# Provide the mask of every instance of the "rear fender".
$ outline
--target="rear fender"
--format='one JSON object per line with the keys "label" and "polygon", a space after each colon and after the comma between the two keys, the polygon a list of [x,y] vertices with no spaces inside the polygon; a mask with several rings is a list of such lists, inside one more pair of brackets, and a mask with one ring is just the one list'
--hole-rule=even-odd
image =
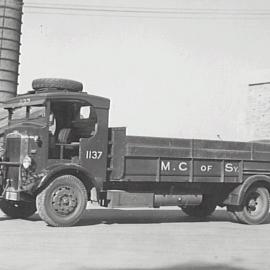
{"label": "rear fender", "polygon": [[244,197],[247,191],[251,186],[256,185],[262,186],[267,188],[269,192],[270,188],[270,177],[266,175],[254,175],[249,177],[242,183],[242,184],[238,186],[231,192],[229,194],[225,201],[223,203],[226,205],[240,205],[243,203]]}

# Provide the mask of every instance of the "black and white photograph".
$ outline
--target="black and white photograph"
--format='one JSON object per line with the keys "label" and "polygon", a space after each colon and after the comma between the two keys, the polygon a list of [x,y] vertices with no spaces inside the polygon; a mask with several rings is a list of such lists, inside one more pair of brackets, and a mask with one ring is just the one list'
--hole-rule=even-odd
{"label": "black and white photograph", "polygon": [[270,193],[270,2],[266,0],[70,0],[0,0],[0,270],[257,270],[269,270]]}

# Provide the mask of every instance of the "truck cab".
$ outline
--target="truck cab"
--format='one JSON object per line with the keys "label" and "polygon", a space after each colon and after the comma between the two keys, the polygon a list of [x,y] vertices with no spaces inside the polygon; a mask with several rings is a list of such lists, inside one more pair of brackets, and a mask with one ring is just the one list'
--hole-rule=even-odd
{"label": "truck cab", "polygon": [[[5,103],[5,108],[8,112],[8,126],[5,131],[4,138],[4,145],[5,151],[1,161],[1,180],[2,194],[1,209],[8,215],[12,217],[26,217],[36,210],[36,196],[59,176],[66,175],[74,177],[79,177],[85,187],[85,192],[88,199],[91,188],[101,189],[106,176],[108,128],[109,99],[90,95],[81,91],[79,82],[67,80],[40,79],[35,81],[34,90],[11,99]],[[69,194],[69,198],[66,194],[58,195],[57,201],[60,205],[65,198],[67,206],[76,197]]]}

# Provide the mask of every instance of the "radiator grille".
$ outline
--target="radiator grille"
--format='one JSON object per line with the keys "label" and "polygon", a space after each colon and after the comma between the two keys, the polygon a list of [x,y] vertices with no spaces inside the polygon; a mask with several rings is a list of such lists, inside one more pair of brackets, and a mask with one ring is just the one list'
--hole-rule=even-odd
{"label": "radiator grille", "polygon": [[9,161],[14,162],[18,162],[20,161],[21,151],[21,139],[20,137],[18,138],[7,138],[6,143],[6,154]]}
{"label": "radiator grille", "polygon": [[[7,135],[6,138],[6,157],[8,161],[13,162],[18,162],[22,163],[22,162],[24,158],[28,153],[28,139],[29,139],[27,135],[24,135],[16,131],[14,131],[14,132]],[[20,178],[20,168],[17,166],[9,166],[7,169],[7,178],[12,180],[12,184],[11,184],[16,190],[19,186]]]}

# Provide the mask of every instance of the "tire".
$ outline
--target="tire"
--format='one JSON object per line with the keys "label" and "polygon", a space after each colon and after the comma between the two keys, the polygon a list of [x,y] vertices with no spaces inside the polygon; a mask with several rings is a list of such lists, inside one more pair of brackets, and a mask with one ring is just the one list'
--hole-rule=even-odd
{"label": "tire", "polygon": [[72,142],[72,129],[68,128],[64,128],[60,130],[58,136],[58,142],[62,144],[70,144],[68,143]]}
{"label": "tire", "polygon": [[54,179],[52,183],[37,196],[37,206],[38,212],[41,218],[48,224],[52,226],[58,227],[62,227],[71,226],[78,222],[86,207],[87,201],[87,192],[85,187],[81,181],[76,177],[72,175],[63,175]]}
{"label": "tire", "polygon": [[41,91],[44,89],[51,88],[55,88],[59,90],[67,90],[75,92],[79,92],[82,91],[83,87],[82,83],[77,81],[64,79],[52,78],[40,78],[42,79],[37,79],[33,80],[32,84],[32,88],[37,91]]}
{"label": "tire", "polygon": [[215,211],[216,207],[216,202],[213,197],[213,196],[204,195],[202,201],[200,205],[194,206],[183,206],[181,207],[183,212],[189,216],[194,217],[200,218],[204,218],[210,215]]}
{"label": "tire", "polygon": [[235,212],[237,208],[238,207],[232,206],[231,205],[226,207],[227,209],[228,214],[231,219],[235,222],[240,222],[240,221],[235,213]]}
{"label": "tire", "polygon": [[239,222],[246,224],[255,225],[261,224],[266,221],[269,215],[269,193],[267,189],[263,187],[252,187],[250,188],[249,188],[244,197],[244,199],[243,203],[240,207],[236,207],[233,211]]}
{"label": "tire", "polygon": [[35,202],[14,201],[13,201],[2,199],[0,202],[0,207],[3,212],[8,216],[12,218],[27,218],[33,215],[36,211],[36,206]]}

